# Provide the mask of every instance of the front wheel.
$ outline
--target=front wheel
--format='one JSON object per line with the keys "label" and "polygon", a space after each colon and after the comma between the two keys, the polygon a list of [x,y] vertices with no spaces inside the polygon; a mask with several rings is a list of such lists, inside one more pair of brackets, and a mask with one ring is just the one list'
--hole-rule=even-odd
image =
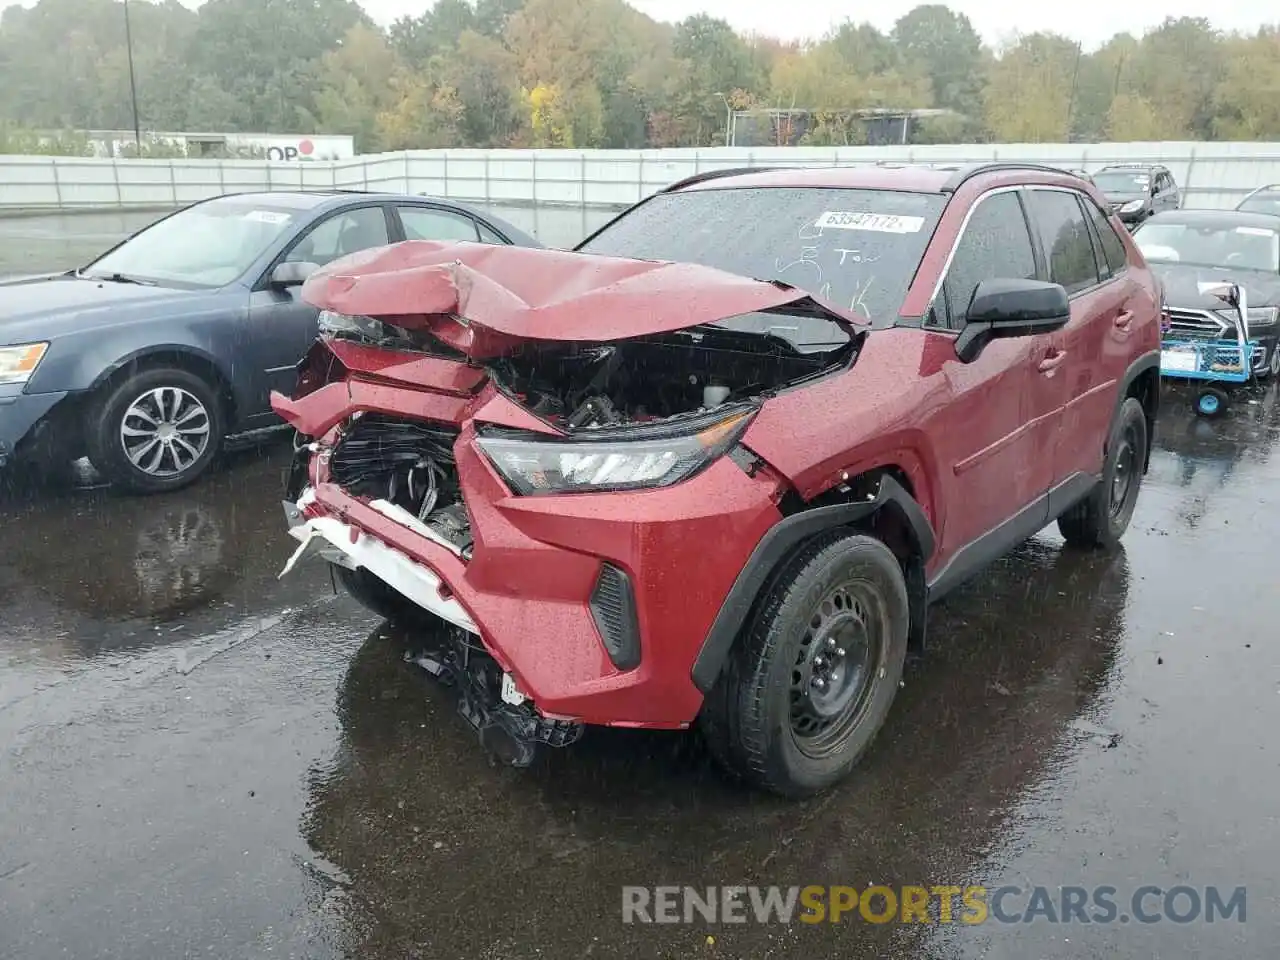
{"label": "front wheel", "polygon": [[885,720],[900,683],[907,647],[909,616],[908,596],[903,572],[894,554],[880,540],[845,530],[823,535],[806,547],[786,566],[764,597],[745,634],[741,636],[703,711],[702,727],[714,755],[728,770],[757,786],[783,796],[802,797],[830,787],[846,777],[866,752]]}
{"label": "front wheel", "polygon": [[223,441],[224,419],[217,392],[202,377],[180,368],[146,370],[120,382],[105,394],[87,433],[90,461],[109,481],[136,493],[155,493],[174,490],[187,486],[203,474],[217,454]]}
{"label": "front wheel", "polygon": [[1059,531],[1069,545],[1086,548],[1111,548],[1118,544],[1127,529],[1137,502],[1149,443],[1148,426],[1144,408],[1135,397],[1127,397],[1122,405],[1113,426],[1104,463],[1102,480],[1088,497],[1058,518]]}

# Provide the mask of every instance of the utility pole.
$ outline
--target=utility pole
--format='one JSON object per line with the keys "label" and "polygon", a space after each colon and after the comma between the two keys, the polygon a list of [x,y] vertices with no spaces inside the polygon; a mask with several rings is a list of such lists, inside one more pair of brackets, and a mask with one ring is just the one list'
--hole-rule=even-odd
{"label": "utility pole", "polygon": [[1067,110],[1066,125],[1066,133],[1067,141],[1071,142],[1071,127],[1077,93],[1078,78],[1082,53],[1082,41],[1077,43],[1077,55],[1075,60],[1070,97]]}
{"label": "utility pole", "polygon": [[726,120],[725,141],[724,145],[728,147],[732,145],[733,138],[734,116],[732,107],[726,95],[722,91],[715,94],[724,102],[726,109]]}
{"label": "utility pole", "polygon": [[126,41],[132,108],[137,158],[142,158],[142,150],[137,92],[131,34],[128,0],[123,0]]}

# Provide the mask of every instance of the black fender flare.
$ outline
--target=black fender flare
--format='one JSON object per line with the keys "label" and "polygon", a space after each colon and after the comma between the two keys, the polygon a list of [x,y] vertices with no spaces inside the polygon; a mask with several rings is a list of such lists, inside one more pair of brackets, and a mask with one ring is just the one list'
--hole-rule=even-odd
{"label": "black fender flare", "polygon": [[932,555],[935,547],[935,535],[921,507],[906,489],[889,474],[881,475],[875,496],[864,501],[819,507],[788,516],[774,526],[762,537],[729,591],[693,664],[691,677],[694,684],[705,696],[713,688],[734,644],[762,589],[779,564],[803,542],[822,532],[861,521],[885,509],[897,511],[913,533],[922,563]]}
{"label": "black fender flare", "polygon": [[1151,370],[1155,370],[1154,387],[1151,398],[1152,409],[1148,410],[1149,418],[1149,433],[1146,456],[1143,466],[1144,475],[1149,468],[1151,452],[1154,446],[1154,427],[1158,417],[1161,399],[1160,350],[1145,352],[1129,364],[1118,388],[1113,414],[1112,425],[1116,422],[1121,408],[1129,395],[1134,381],[1140,376]]}

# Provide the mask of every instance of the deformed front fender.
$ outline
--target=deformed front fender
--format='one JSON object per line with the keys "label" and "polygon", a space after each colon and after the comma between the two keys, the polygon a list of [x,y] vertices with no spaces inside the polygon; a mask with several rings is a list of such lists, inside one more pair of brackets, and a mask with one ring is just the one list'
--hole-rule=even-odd
{"label": "deformed front fender", "polygon": [[691,674],[695,686],[705,695],[714,687],[736,639],[769,577],[782,561],[804,542],[825,531],[862,521],[885,509],[897,511],[912,531],[922,559],[930,558],[936,545],[934,533],[922,509],[902,485],[887,474],[881,477],[875,496],[865,501],[836,504],[807,510],[787,517],[775,525],[763,536],[735,581],[719,611],[694,663]]}

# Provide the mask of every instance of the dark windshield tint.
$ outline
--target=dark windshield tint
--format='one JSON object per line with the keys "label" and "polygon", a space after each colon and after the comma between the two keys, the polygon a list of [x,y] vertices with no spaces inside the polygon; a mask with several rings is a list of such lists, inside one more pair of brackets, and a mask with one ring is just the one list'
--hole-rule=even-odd
{"label": "dark windshield tint", "polygon": [[1255,194],[1240,204],[1239,210],[1244,211],[1265,213],[1275,215],[1280,215],[1280,190],[1264,190]]}
{"label": "dark windshield tint", "polygon": [[1151,177],[1144,171],[1117,171],[1100,171],[1093,175],[1093,182],[1097,188],[1106,194],[1140,196],[1149,192]]}
{"label": "dark windshield tint", "polygon": [[693,191],[655,196],[578,248],[581,252],[639,259],[692,262],[757,279],[783,281],[882,326],[894,321],[945,203],[943,195],[871,190],[781,187]]}

